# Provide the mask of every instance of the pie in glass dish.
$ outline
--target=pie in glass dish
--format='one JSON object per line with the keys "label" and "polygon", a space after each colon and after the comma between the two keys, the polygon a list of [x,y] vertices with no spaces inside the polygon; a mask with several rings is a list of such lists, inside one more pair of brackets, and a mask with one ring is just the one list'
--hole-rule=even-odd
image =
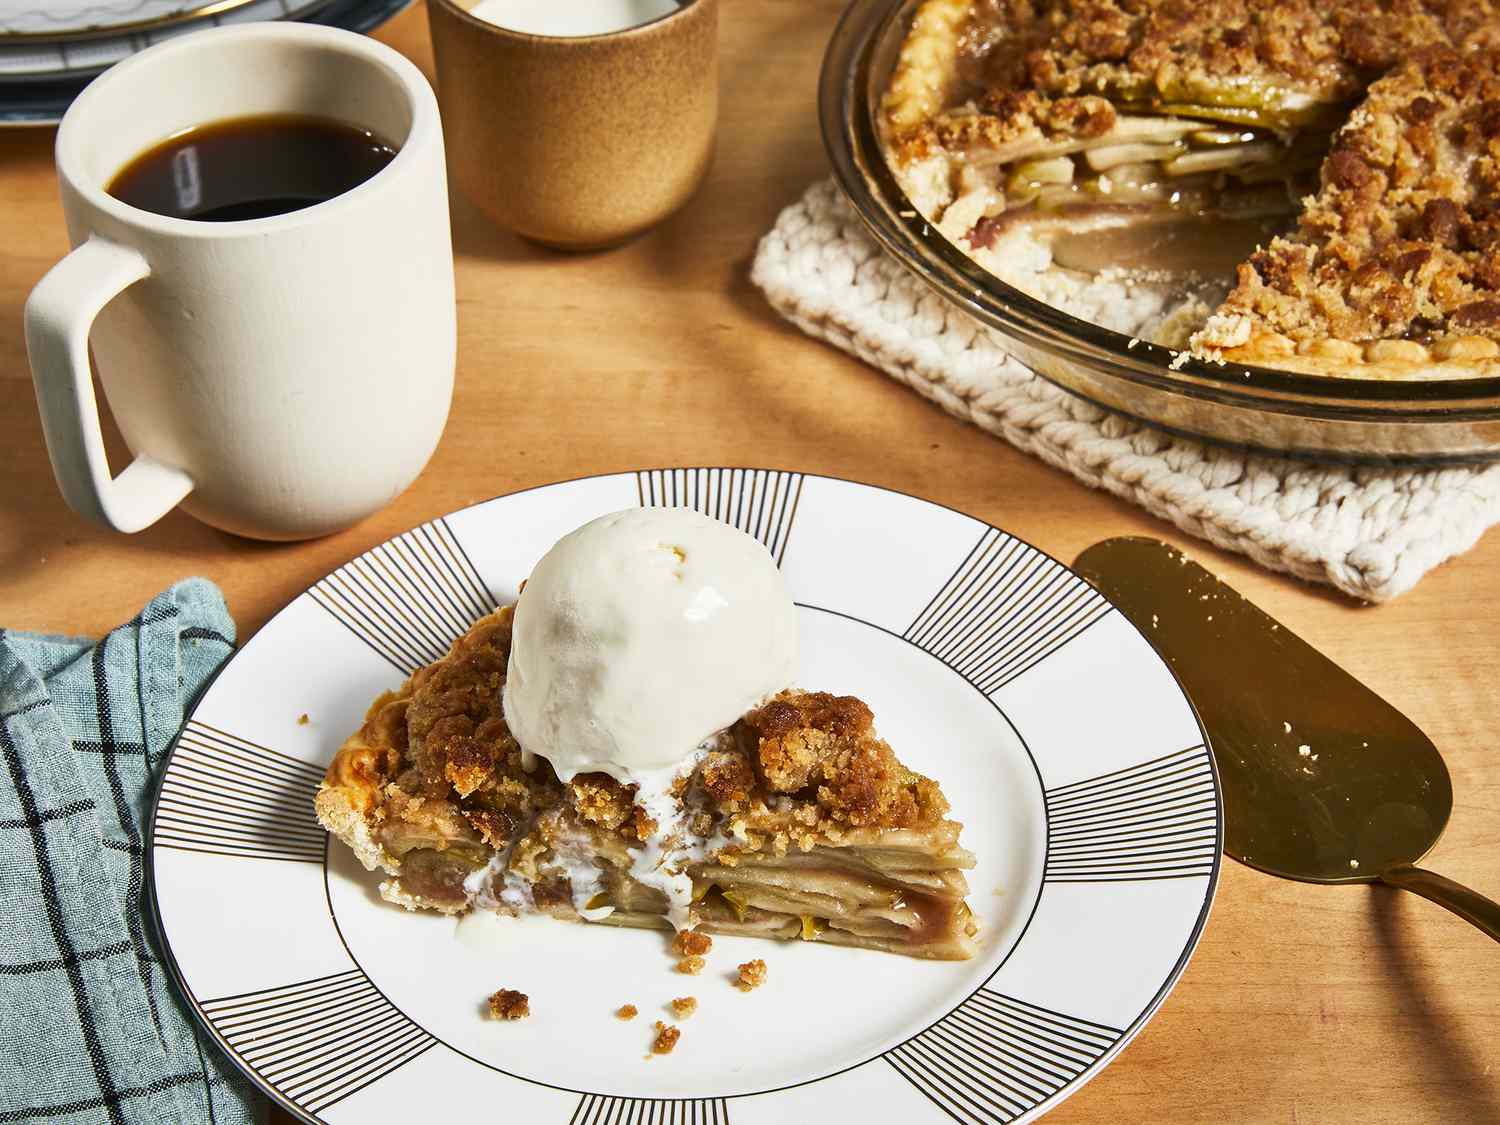
{"label": "pie in glass dish", "polygon": [[1313,374],[1380,379],[1452,378],[1500,374],[1500,17],[1489,2],[1334,0],[927,0],[916,6],[878,115],[882,144],[895,178],[924,219],[996,276],[1054,304],[1121,330],[1108,316],[1127,317],[1141,335],[1205,359]]}
{"label": "pie in glass dish", "polygon": [[905,768],[874,731],[871,710],[857,698],[793,690],[780,692],[701,745],[661,800],[638,803],[636,789],[602,772],[584,772],[563,783],[545,759],[525,754],[510,730],[502,704],[512,645],[514,606],[479,620],[440,661],[417,671],[398,691],[380,696],[334,757],[315,801],[319,820],[369,868],[387,873],[381,896],[404,907],[454,913],[486,908],[505,914],[540,913],[572,921],[822,942],[938,959],[965,959],[974,955],[977,925],[964,899],[974,856],[959,845],[959,828],[937,783]]}

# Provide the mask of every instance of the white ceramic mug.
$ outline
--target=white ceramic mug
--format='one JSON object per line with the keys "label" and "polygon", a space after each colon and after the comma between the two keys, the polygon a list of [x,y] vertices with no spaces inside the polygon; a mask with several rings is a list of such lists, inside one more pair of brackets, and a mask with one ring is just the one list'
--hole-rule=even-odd
{"label": "white ceramic mug", "polygon": [[[72,251],[36,286],[25,307],[26,340],[50,457],[63,496],[80,514],[127,533],[148,526],[180,503],[195,517],[231,532],[266,539],[308,538],[346,527],[388,503],[421,472],[441,435],[451,400],[456,342],[453,271],[442,138],[435,95],[417,68],[389,47],[345,31],[293,23],[266,23],[192,33],[139,53],[93,81],[69,108],[57,135],[56,160]],[[368,129],[400,150],[384,169],[339,197],[282,215],[234,222],[191,221],[142,211],[109,196],[104,188],[131,159],[181,130],[227,119],[267,114],[311,114]],[[104,392],[135,459],[115,478],[107,465],[89,367],[90,342]]]}

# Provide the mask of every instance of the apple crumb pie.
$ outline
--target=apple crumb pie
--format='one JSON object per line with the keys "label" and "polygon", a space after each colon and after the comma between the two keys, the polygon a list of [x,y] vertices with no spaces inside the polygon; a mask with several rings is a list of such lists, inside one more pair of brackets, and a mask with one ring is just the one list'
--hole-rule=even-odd
{"label": "apple crumb pie", "polygon": [[[874,733],[871,711],[859,699],[793,690],[780,693],[703,746],[671,790],[672,808],[653,817],[635,801],[635,789],[600,773],[581,773],[564,785],[544,759],[524,754],[504,720],[501,701],[511,643],[512,606],[480,620],[440,659],[373,703],[362,726],[338,751],[315,800],[318,817],[370,869],[388,873],[380,893],[393,904],[453,913],[482,908],[612,925],[712,932],[857,946],[934,959],[964,959],[974,954],[977,926],[967,905],[964,870],[973,866],[937,782],[906,769]],[[708,938],[678,946],[687,958]]]}
{"label": "apple crumb pie", "polygon": [[1174,277],[1181,297],[1150,324],[1152,338],[1211,360],[1251,363],[1308,373],[1384,379],[1500,375],[1500,20],[1490,0],[1275,0],[927,0],[916,7],[880,110],[883,145],[898,182],[925,218],[992,273],[1046,300],[1111,271],[1148,282]]}

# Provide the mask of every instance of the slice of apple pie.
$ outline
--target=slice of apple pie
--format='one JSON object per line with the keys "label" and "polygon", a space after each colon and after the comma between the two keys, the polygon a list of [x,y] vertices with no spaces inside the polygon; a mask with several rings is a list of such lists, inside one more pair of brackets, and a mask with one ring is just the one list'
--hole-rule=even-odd
{"label": "slice of apple pie", "polygon": [[601,773],[581,773],[563,784],[545,759],[524,754],[505,721],[502,699],[512,640],[512,607],[506,607],[476,623],[443,658],[374,702],[362,727],[338,750],[315,801],[319,820],[370,868],[389,873],[380,893],[394,904],[454,913],[481,908],[624,926],[686,929],[857,946],[935,959],[964,959],[974,954],[977,926],[967,906],[964,870],[973,866],[937,782],[906,769],[873,730],[871,712],[859,699],[791,690],[779,694],[697,749],[665,799],[638,804],[636,789]]}
{"label": "slice of apple pie", "polygon": [[1392,4],[1352,0],[928,0],[917,7],[881,108],[882,138],[892,170],[914,205],[948,238],[1000,278],[1063,306],[1093,278],[1110,274],[1188,296],[1149,325],[1152,338],[1202,355],[1310,372],[1375,377],[1447,377],[1500,371],[1500,243],[1491,232],[1500,208],[1500,52],[1500,20],[1491,1]]}

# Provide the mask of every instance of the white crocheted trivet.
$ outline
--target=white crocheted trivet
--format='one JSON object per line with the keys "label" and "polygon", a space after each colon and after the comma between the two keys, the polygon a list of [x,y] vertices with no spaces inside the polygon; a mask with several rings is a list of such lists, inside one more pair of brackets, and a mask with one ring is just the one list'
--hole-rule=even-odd
{"label": "white crocheted trivet", "polygon": [[1357,598],[1382,602],[1409,590],[1433,567],[1471,548],[1481,534],[1500,519],[1500,466],[1408,469],[1318,465],[1237,452],[1183,439],[1103,410],[1049,384],[1006,353],[994,334],[919,282],[873,242],[831,180],[814,185],[800,201],[784,210],[758,249],[751,276],[777,310],[805,331],[858,356],[962,418],[1067,471],[1091,487],[1107,489],[1217,546],[1244,554],[1270,568],[1333,585]]}

